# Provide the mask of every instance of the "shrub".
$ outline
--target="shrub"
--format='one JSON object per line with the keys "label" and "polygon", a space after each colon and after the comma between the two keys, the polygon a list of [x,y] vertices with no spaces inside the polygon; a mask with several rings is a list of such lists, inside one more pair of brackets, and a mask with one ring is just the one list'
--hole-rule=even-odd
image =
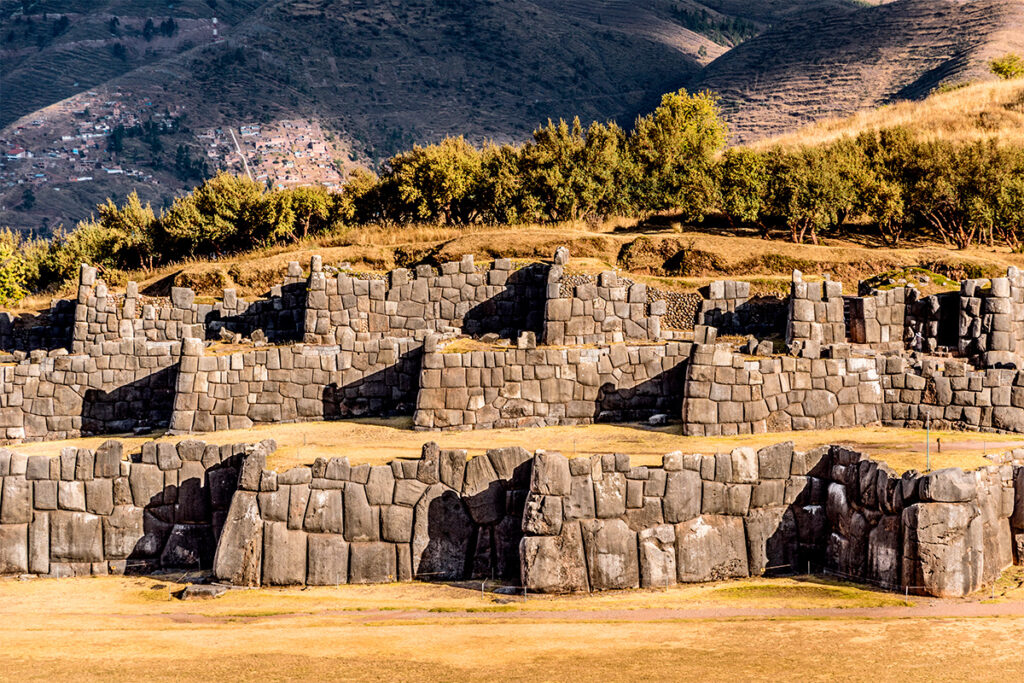
{"label": "shrub", "polygon": [[7,306],[20,302],[28,293],[25,287],[26,281],[26,263],[19,250],[20,239],[9,230],[4,230],[0,235],[0,305]]}
{"label": "shrub", "polygon": [[1008,80],[1018,78],[1024,76],[1024,59],[1019,55],[1015,53],[1008,53],[998,58],[992,59],[989,63],[990,71],[1001,79]]}

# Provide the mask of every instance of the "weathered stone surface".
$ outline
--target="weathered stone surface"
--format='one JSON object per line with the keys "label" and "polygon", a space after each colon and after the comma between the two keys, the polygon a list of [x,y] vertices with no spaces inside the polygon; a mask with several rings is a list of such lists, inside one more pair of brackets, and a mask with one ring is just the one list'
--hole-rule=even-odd
{"label": "weathered stone surface", "polygon": [[785,479],[789,477],[794,453],[793,442],[783,442],[785,443],[774,444],[761,449],[757,452],[759,479]]}
{"label": "weathered stone surface", "polygon": [[21,476],[8,476],[3,478],[3,483],[0,489],[0,524],[26,524],[31,522],[32,510],[32,483]]}
{"label": "weathered stone surface", "polygon": [[251,586],[258,585],[262,575],[261,567],[263,543],[263,522],[260,515],[256,494],[249,491],[238,491],[232,500],[218,544],[214,560],[214,574],[218,579],[234,585]]}
{"label": "weathered stone surface", "polygon": [[626,506],[626,479],[622,473],[614,472],[603,473],[600,478],[594,479],[595,512],[598,518],[606,519],[620,517],[625,514]]}
{"label": "weathered stone surface", "polygon": [[103,518],[103,545],[105,558],[115,560],[130,558],[135,551],[136,546],[144,535],[143,521],[144,515],[142,508],[129,505],[121,505],[115,507],[110,515]]}
{"label": "weathered stone surface", "polygon": [[731,456],[731,481],[742,483],[755,483],[758,479],[758,456],[755,450],[749,447],[740,447],[732,451]]}
{"label": "weathered stone surface", "polygon": [[366,486],[366,494],[368,502],[372,505],[390,505],[393,498],[395,480],[390,466],[375,466],[370,469],[370,472]]}
{"label": "weathered stone surface", "polygon": [[371,507],[368,502],[364,485],[350,483],[346,484],[344,491],[344,507],[343,520],[346,539],[350,541],[359,541],[366,542],[379,540],[379,508]]}
{"label": "weathered stone surface", "polygon": [[677,583],[677,573],[675,539],[675,527],[671,524],[662,524],[639,531],[639,542],[640,581],[643,588],[671,586]]}
{"label": "weathered stone surface", "polygon": [[307,537],[307,565],[306,584],[324,586],[344,584],[348,582],[348,571],[349,545],[342,535],[337,533],[310,533]]}
{"label": "weathered stone surface", "polygon": [[77,562],[98,562],[103,560],[103,551],[101,517],[83,512],[57,511],[50,513],[50,538],[51,558],[58,561]]}
{"label": "weathered stone surface", "polygon": [[137,507],[146,507],[153,504],[160,504],[162,500],[162,494],[164,487],[164,475],[155,465],[136,463],[131,466],[129,477],[129,482],[134,502]]}
{"label": "weathered stone surface", "polygon": [[956,502],[966,502],[975,498],[976,492],[976,485],[975,474],[956,468],[947,468],[924,475],[920,480],[918,494],[922,501],[955,503]]}
{"label": "weathered stone surface", "polygon": [[24,523],[16,524],[0,524],[0,574],[21,574],[29,571],[29,525]]}
{"label": "weathered stone surface", "polygon": [[521,571],[524,588],[528,591],[546,593],[585,591],[589,590],[586,560],[584,553],[580,522],[563,523],[562,533],[558,536],[523,537],[520,545]]}
{"label": "weathered stone surface", "polygon": [[900,534],[900,517],[896,515],[886,515],[881,518],[876,526],[870,531],[868,541],[867,576],[868,580],[885,588],[900,587],[902,546]]}
{"label": "weathered stone surface", "polygon": [[620,518],[609,520],[589,520],[580,522],[591,590],[609,590],[639,587],[639,567],[637,547],[637,536]]}
{"label": "weathered stone surface", "polygon": [[748,551],[748,567],[750,575],[761,575],[767,573],[788,573],[794,570],[797,556],[798,536],[795,517],[791,511],[784,507],[766,507],[751,510],[744,520]]}
{"label": "weathered stone surface", "polygon": [[265,522],[263,531],[262,581],[264,585],[301,585],[305,583],[307,554],[306,533],[300,530],[289,529],[286,523],[278,522]]}
{"label": "weathered stone surface", "polygon": [[530,481],[526,477],[530,474],[532,454],[522,447],[505,447],[496,449],[489,449],[486,454],[499,478],[510,480],[516,479],[521,482]]}
{"label": "weathered stone surface", "polygon": [[700,514],[701,509],[702,482],[698,472],[689,470],[667,472],[666,477],[666,484],[663,504],[665,521],[672,524],[692,519]]}
{"label": "weathered stone surface", "polygon": [[530,535],[556,535],[560,533],[563,520],[563,498],[559,496],[551,496],[531,493],[527,500],[523,516],[523,532]]}
{"label": "weathered stone surface", "polygon": [[303,529],[308,532],[315,533],[340,534],[344,532],[342,491],[334,489],[314,489],[309,491],[309,496],[304,516]]}
{"label": "weathered stone surface", "polygon": [[440,454],[440,463],[439,467],[440,475],[440,481],[448,487],[456,491],[461,491],[463,487],[467,462],[467,455],[465,450],[443,450]]}
{"label": "weathered stone surface", "polygon": [[919,503],[907,507],[902,514],[903,535],[902,582],[912,591],[940,597],[960,597],[980,588],[983,569],[983,558],[981,550],[983,543],[982,521],[976,508],[967,503]]}
{"label": "weathered stone surface", "polygon": [[391,505],[382,509],[382,536],[383,540],[396,543],[411,543],[413,534],[414,509],[410,507]]}
{"label": "weathered stone surface", "polygon": [[749,576],[747,548],[742,518],[717,515],[702,515],[693,519],[675,525],[678,579],[682,583],[700,582]]}
{"label": "weathered stone surface", "polygon": [[571,486],[571,478],[568,459],[559,453],[538,451],[534,458],[531,484],[530,488],[532,492],[545,495],[562,496],[570,494]]}
{"label": "weathered stone surface", "polygon": [[466,469],[463,496],[471,516],[477,524],[488,524],[496,522],[504,515],[505,488],[499,479],[490,460],[485,457],[475,457],[468,462]]}
{"label": "weathered stone surface", "polygon": [[351,542],[350,546],[349,565],[349,583],[355,584],[388,583],[398,581],[396,545],[390,543],[380,542]]}
{"label": "weathered stone surface", "polygon": [[433,484],[427,491],[415,507],[412,547],[412,566],[414,577],[435,580],[451,580],[464,578],[469,560],[469,547],[475,532],[472,520],[458,495],[441,484]]}

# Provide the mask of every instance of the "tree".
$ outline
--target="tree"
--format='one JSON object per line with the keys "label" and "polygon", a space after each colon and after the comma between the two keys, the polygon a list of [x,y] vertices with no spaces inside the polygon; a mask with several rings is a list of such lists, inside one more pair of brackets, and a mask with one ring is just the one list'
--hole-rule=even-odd
{"label": "tree", "polygon": [[726,125],[720,118],[717,97],[709,93],[689,94],[684,90],[663,95],[660,106],[653,113],[638,118],[627,142],[627,152],[633,204],[639,211],[680,210],[687,220],[699,221],[712,208],[715,199],[714,156],[724,145],[727,133]]}
{"label": "tree", "polygon": [[114,255],[120,268],[135,267],[144,267],[152,268],[154,262],[157,221],[150,203],[143,206],[137,192],[132,192],[120,208],[110,199],[98,207],[99,223],[101,227],[111,232],[114,242]]}
{"label": "tree", "polygon": [[456,138],[446,138],[440,143],[422,147],[417,145],[410,151],[398,155],[389,160],[390,172],[387,179],[391,182],[404,212],[415,220],[437,220],[449,224],[469,222],[475,212],[473,193],[478,187],[481,161],[480,153],[461,136]]}
{"label": "tree", "polygon": [[481,182],[479,200],[483,220],[503,224],[526,223],[540,220],[539,201],[526,190],[524,147],[492,144],[484,148],[482,156]]}
{"label": "tree", "polygon": [[26,266],[25,261],[20,251],[20,239],[9,230],[4,230],[0,235],[0,305],[9,306],[17,303],[23,299],[28,293],[25,288],[26,274]]}
{"label": "tree", "polygon": [[990,71],[1001,79],[1008,80],[1018,78],[1024,76],[1024,59],[1019,55],[1015,53],[1008,53],[998,58],[992,59],[989,63]]}
{"label": "tree", "polygon": [[[322,185],[298,187],[290,192],[292,209],[294,214],[296,224],[301,228],[301,237],[305,238],[309,235],[325,231],[328,227],[333,200],[329,192]],[[294,229],[291,234],[295,237]]]}
{"label": "tree", "polygon": [[17,208],[21,211],[29,211],[35,206],[36,200],[36,196],[33,189],[31,187],[27,187],[22,193],[21,201]]}
{"label": "tree", "polygon": [[585,133],[577,117],[570,125],[562,119],[557,124],[549,120],[547,125],[534,131],[534,141],[523,148],[520,171],[524,176],[525,190],[545,218],[552,220],[577,220],[587,215],[607,213],[616,209],[623,198],[617,182],[620,171],[620,158],[625,136],[621,129],[613,123],[605,124],[594,122]]}
{"label": "tree", "polygon": [[815,245],[818,241],[818,233],[826,228],[840,224],[856,202],[856,174],[847,150],[827,149],[809,147],[793,151],[779,153],[772,168],[772,187],[771,192],[773,211],[785,220],[790,228],[792,241],[801,244],[808,235]]}
{"label": "tree", "polygon": [[760,227],[763,236],[767,237],[767,229],[764,223],[764,215],[768,207],[769,172],[766,154],[744,148],[726,150],[719,167],[719,184],[721,208],[731,221],[756,224]]}
{"label": "tree", "polygon": [[247,221],[252,220],[254,206],[264,192],[260,185],[246,177],[237,177],[222,171],[203,183],[189,194],[175,199],[172,205],[161,218],[161,224],[165,233],[173,240],[178,242],[188,254],[213,253],[220,254],[240,248],[255,246],[251,242],[245,243],[246,239],[252,240],[253,231]]}

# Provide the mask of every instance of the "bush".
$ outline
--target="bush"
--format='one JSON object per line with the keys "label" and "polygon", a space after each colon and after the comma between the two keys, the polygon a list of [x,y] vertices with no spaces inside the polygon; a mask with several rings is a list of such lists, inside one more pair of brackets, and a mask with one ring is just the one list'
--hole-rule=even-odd
{"label": "bush", "polygon": [[25,287],[26,281],[26,263],[19,250],[20,239],[9,230],[0,232],[0,305],[9,306],[20,302],[28,293]]}
{"label": "bush", "polygon": [[994,59],[989,62],[990,71],[1001,79],[1008,80],[1018,78],[1024,76],[1024,59],[1019,55],[1015,53],[1008,53],[998,58]]}

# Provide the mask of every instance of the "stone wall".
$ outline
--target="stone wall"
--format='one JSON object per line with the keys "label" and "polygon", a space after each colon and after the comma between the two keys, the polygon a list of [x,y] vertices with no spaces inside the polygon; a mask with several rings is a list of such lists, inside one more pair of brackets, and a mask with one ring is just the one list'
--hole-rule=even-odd
{"label": "stone wall", "polygon": [[80,354],[89,346],[110,341],[141,339],[152,341],[177,341],[190,336],[203,336],[202,320],[194,303],[194,293],[189,289],[172,287],[169,305],[143,304],[135,282],[126,283],[126,294],[118,296],[110,295],[106,284],[98,277],[96,268],[81,265],[77,300],[75,308],[71,352]]}
{"label": "stone wall", "polygon": [[40,313],[15,315],[5,311],[0,311],[0,351],[24,354],[36,350],[46,351],[58,348],[70,348],[75,311],[75,301],[56,299],[51,301],[50,308]]}
{"label": "stone wall", "polygon": [[[649,302],[646,284],[622,281],[613,270],[600,273],[597,282],[574,285],[571,296],[552,296],[546,301],[543,342],[549,345],[576,345],[613,343],[628,340],[656,340],[661,338],[660,317],[666,313],[667,305],[663,299]],[[560,293],[559,283],[562,277],[562,266],[554,266],[550,272],[551,294]]]}
{"label": "stone wall", "polygon": [[1015,268],[1011,267],[1006,277],[990,279],[987,289],[984,281],[968,280],[961,282],[959,340],[959,351],[963,356],[974,358],[976,363],[984,367],[1020,367],[1020,358],[1024,350],[1024,279]]}
{"label": "stone wall", "polygon": [[676,415],[680,405],[680,390],[691,345],[687,342],[667,342],[658,344],[615,344],[594,348],[495,348],[465,352],[429,352],[424,355],[414,422],[418,429],[470,429],[578,424],[587,424],[597,421],[625,421],[645,419],[656,414]]}
{"label": "stone wall", "polygon": [[801,271],[794,271],[792,280],[786,331],[786,341],[790,344],[802,344],[809,343],[819,345],[846,342],[846,330],[844,310],[844,301],[842,297],[842,283],[829,280],[811,283],[803,282]]}
{"label": "stone wall", "polygon": [[336,344],[342,331],[366,332],[376,336],[422,337],[429,333],[459,330],[471,335],[494,333],[507,338],[516,338],[521,331],[541,332],[549,266],[536,263],[516,270],[509,259],[496,259],[489,270],[478,269],[471,255],[465,255],[461,261],[442,264],[440,274],[431,266],[418,266],[414,272],[404,269],[393,270],[386,279],[365,279],[342,273],[332,276],[324,272],[318,256],[313,258],[305,318],[305,342],[313,344]]}
{"label": "stone wall", "polygon": [[687,370],[682,413],[684,433],[691,435],[722,435],[777,431],[838,428],[874,424],[919,428],[928,420],[933,428],[1024,432],[1024,372],[1006,369],[975,370],[961,360],[926,358],[915,360],[899,355],[849,356],[849,348],[841,345],[826,349],[844,357],[809,359],[777,356],[753,358],[737,354],[725,345],[696,345]]}
{"label": "stone wall", "polygon": [[920,297],[915,289],[907,288],[906,297],[907,302],[905,338],[909,349],[926,352],[933,352],[942,349],[955,351],[958,346],[958,334],[960,309],[958,292],[947,292]]}
{"label": "stone wall", "polygon": [[723,335],[755,335],[761,337],[784,334],[787,314],[787,302],[774,297],[750,298],[750,282],[730,281],[715,281],[701,291],[704,296],[701,301],[701,305],[695,324],[713,326]]}
{"label": "stone wall", "polygon": [[226,355],[205,355],[200,340],[186,340],[177,382],[171,429],[178,432],[247,428],[258,423],[274,423],[411,413],[416,400],[422,345],[413,339],[359,339],[350,330],[340,345],[326,346],[297,345],[262,347]]}
{"label": "stone wall", "polygon": [[[915,300],[916,291],[912,288],[899,287],[869,296],[849,298],[848,328],[850,341],[854,343],[874,345],[891,344],[902,348],[906,327],[906,311],[909,302]],[[907,296],[914,292],[909,301]]]}
{"label": "stone wall", "polygon": [[632,467],[627,456],[602,456],[568,460],[557,454],[537,453],[523,518],[522,571],[525,589],[543,592],[586,591],[651,587],[780,573],[831,571],[849,579],[898,590],[945,597],[964,595],[994,581],[1013,560],[1009,520],[1015,493],[1010,466],[993,466],[972,474],[948,469],[921,476],[911,472],[899,478],[885,466],[847,449],[826,446],[806,453],[793,452],[792,444],[779,444],[756,451],[746,448],[712,456],[669,454],[661,467]]}
{"label": "stone wall", "polygon": [[346,458],[319,459],[310,467],[298,467],[281,473],[265,470],[265,454],[257,452],[246,458],[217,549],[213,572],[219,580],[240,585],[330,585],[422,580],[454,580],[470,578],[496,578],[519,584],[519,546],[522,535],[522,510],[529,484],[531,454],[520,448],[495,449],[468,461],[464,450],[439,450],[435,444],[426,444],[421,460],[396,460],[385,466],[350,465]]}
{"label": "stone wall", "polygon": [[143,340],[121,340],[88,345],[82,353],[70,355],[63,349],[58,349],[41,358],[35,351],[30,358],[19,362],[0,365],[0,439],[33,441],[68,438],[88,434],[129,432],[138,429],[150,430],[166,427],[169,421],[176,388],[180,342],[150,343]]}
{"label": "stone wall", "polygon": [[0,574],[38,574],[52,576],[111,574],[167,568],[209,568],[224,519],[238,480],[238,468],[246,445],[214,446],[191,440],[173,444],[149,442],[132,460],[124,460],[120,441],[107,441],[96,450],[64,448],[58,457],[21,455],[0,449]]}
{"label": "stone wall", "polygon": [[533,592],[567,592],[652,587],[779,573],[829,572],[889,589],[947,597],[966,595],[995,580],[1014,560],[1014,541],[1021,536],[1017,517],[1024,491],[1020,466],[994,465],[969,474],[957,469],[898,477],[886,466],[845,448],[825,446],[802,454],[786,442],[755,451],[749,447],[711,456],[668,454],[660,467],[635,467],[624,454],[568,459],[558,454],[505,448],[468,460],[464,451],[443,451],[427,443],[421,460],[396,461],[384,466],[352,466],[341,457],[278,473],[265,470],[265,452],[247,455],[216,552],[215,573],[219,580],[240,585],[315,585],[498,577]]}

